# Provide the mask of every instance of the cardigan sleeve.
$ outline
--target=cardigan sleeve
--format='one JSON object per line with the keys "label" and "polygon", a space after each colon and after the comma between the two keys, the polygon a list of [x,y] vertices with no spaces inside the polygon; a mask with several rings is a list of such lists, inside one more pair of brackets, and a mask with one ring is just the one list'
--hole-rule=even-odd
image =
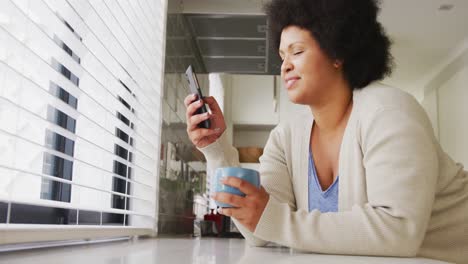
{"label": "cardigan sleeve", "polygon": [[[368,202],[364,204],[356,204],[350,210],[333,213],[320,213],[317,209],[310,212],[301,209],[297,210],[290,205],[292,198],[279,192],[279,195],[271,195],[267,205],[254,232],[254,236],[267,241],[271,241],[300,250],[322,253],[339,254],[393,256],[415,256],[423,240],[430,216],[434,199],[438,170],[438,161],[432,133],[421,116],[396,109],[382,109],[369,114],[368,120],[363,120],[360,131],[362,140],[363,162],[365,173]],[[272,166],[282,166],[281,153],[283,147],[279,145],[268,149],[273,152],[265,155],[262,161],[268,168],[263,169],[262,179],[280,179],[285,171]],[[273,140],[271,144],[281,144],[281,142]]]}
{"label": "cardigan sleeve", "polygon": [[[217,168],[222,167],[240,167],[238,152],[228,141],[225,133],[223,133],[218,140],[207,146],[203,148],[198,148],[204,155],[207,161],[208,171],[212,174]],[[246,228],[239,223],[236,219],[232,218],[233,221],[245,238],[248,244],[254,246],[265,246],[268,242],[260,239],[256,237]]]}
{"label": "cardigan sleeve", "polygon": [[[296,210],[296,204],[289,171],[287,165],[284,149],[281,147],[285,145],[281,141],[281,137],[280,135],[285,133],[283,128],[281,126],[277,126],[270,134],[269,138],[265,146],[263,155],[260,158],[260,170],[261,184],[269,194],[270,198],[285,204],[289,208],[292,210]],[[267,245],[268,241],[277,243],[277,241],[267,238],[261,239],[246,228],[233,217],[233,221],[246,239],[249,245],[258,246],[262,246]]]}

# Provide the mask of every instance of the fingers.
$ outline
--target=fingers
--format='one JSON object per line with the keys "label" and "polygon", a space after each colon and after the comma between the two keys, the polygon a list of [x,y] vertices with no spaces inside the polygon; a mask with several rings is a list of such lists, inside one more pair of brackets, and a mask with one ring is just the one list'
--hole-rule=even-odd
{"label": "fingers", "polygon": [[184,100],[184,104],[187,108],[193,101],[195,101],[196,98],[197,100],[197,95],[195,94],[189,94]]}
{"label": "fingers", "polygon": [[217,201],[223,203],[231,205],[235,207],[244,207],[244,201],[245,199],[243,197],[225,192],[217,192],[212,195],[212,198]]}
{"label": "fingers", "polygon": [[193,116],[195,113],[204,103],[202,100],[197,100],[197,101],[190,103],[187,108],[186,113],[186,117],[188,121],[192,115]]}
{"label": "fingers", "polygon": [[214,113],[218,113],[222,112],[215,98],[211,96],[209,97],[204,97],[203,100],[209,107],[213,114]]}
{"label": "fingers", "polygon": [[244,220],[245,219],[242,213],[242,209],[240,208],[219,208],[218,211],[219,213],[224,215],[227,216],[232,217],[240,221]]}
{"label": "fingers", "polygon": [[236,177],[227,177],[221,181],[223,184],[228,185],[232,187],[234,187],[238,189],[243,193],[247,195],[249,195],[257,193],[259,190],[258,188],[247,181],[241,179]]}
{"label": "fingers", "polygon": [[198,146],[200,142],[201,141],[207,137],[215,135],[220,131],[215,129],[209,129],[199,128],[197,129],[190,132],[192,133],[189,133],[190,140],[193,141],[191,142],[197,146]]}
{"label": "fingers", "polygon": [[193,131],[194,130],[199,128],[196,126],[205,120],[212,118],[214,115],[207,112],[205,113],[191,116],[189,119],[187,130],[189,132]]}

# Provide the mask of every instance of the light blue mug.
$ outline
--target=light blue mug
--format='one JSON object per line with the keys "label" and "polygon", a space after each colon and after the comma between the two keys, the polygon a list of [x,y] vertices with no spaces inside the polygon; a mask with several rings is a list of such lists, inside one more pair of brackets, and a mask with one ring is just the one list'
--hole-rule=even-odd
{"label": "light blue mug", "polygon": [[[227,185],[225,185],[220,182],[221,178],[230,176],[231,177],[237,177],[250,183],[260,189],[260,179],[259,172],[255,170],[237,167],[224,167],[216,169],[214,177],[214,192],[225,192],[245,197],[245,194],[238,189]],[[215,201],[216,204],[221,207],[233,207],[232,205],[219,202]]]}

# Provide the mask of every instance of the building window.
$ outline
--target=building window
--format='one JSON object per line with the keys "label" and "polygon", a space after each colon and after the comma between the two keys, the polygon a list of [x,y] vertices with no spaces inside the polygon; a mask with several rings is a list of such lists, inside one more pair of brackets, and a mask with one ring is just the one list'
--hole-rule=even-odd
{"label": "building window", "polygon": [[123,83],[119,78],[119,81],[126,90],[131,94],[132,94],[132,92],[125,83]]}
{"label": "building window", "polygon": [[78,224],[81,225],[100,225],[101,223],[101,214],[98,212],[81,210],[79,211]]}
{"label": "building window", "polygon": [[128,134],[127,134],[118,128],[116,128],[115,132],[116,136],[126,143],[128,144],[129,142],[129,138]]}
{"label": "building window", "polygon": [[125,185],[126,181],[122,179],[115,177],[114,176],[113,185],[113,191],[118,192],[124,194],[125,194],[126,190],[126,186]]}
{"label": "building window", "polygon": [[48,107],[47,120],[53,123],[58,125],[63,128],[75,134],[76,120],[59,110],[54,108],[49,105]]}
{"label": "building window", "polygon": [[[72,162],[48,153],[44,153],[43,173],[49,175],[68,180],[72,180],[72,168],[73,164]],[[60,182],[47,179],[42,179],[41,190],[41,199],[51,200],[65,202],[70,202],[71,198],[71,185],[67,183]]]}
{"label": "building window", "polygon": [[[111,207],[117,209],[125,209],[125,197],[120,195],[116,195],[114,194],[113,193],[111,203]],[[126,190],[125,189],[125,185],[126,181],[123,180],[115,177],[113,179],[113,191],[117,192],[122,193],[124,194]]]}
{"label": "building window", "polygon": [[131,125],[130,120],[122,114],[118,112],[117,111],[117,115],[116,113],[118,119],[120,120],[125,124],[130,127]]}
{"label": "building window", "polygon": [[128,109],[131,110],[131,107],[122,97],[118,96],[118,100]]}
{"label": "building window", "polygon": [[48,153],[44,153],[43,168],[43,173],[49,175],[68,180],[72,180],[73,162],[57,156]]}
{"label": "building window", "polygon": [[124,221],[126,226],[127,224],[128,226],[128,215],[111,213],[102,213],[102,225],[123,225]]}
{"label": "building window", "polygon": [[0,202],[0,223],[6,223],[7,221],[8,204],[4,202]]}
{"label": "building window", "polygon": [[53,132],[49,130],[46,130],[46,134],[45,145],[46,147],[63,153],[73,157],[74,153],[74,141],[71,140],[57,133]]}
{"label": "building window", "polygon": [[82,40],[82,39],[69,23],[63,18],[60,14],[56,13],[57,16],[65,25],[81,42]]}
{"label": "building window", "polygon": [[55,35],[54,35],[53,39],[56,44],[60,47],[68,54],[72,57],[72,59],[76,61],[79,65],[80,63],[80,59],[66,44]]}
{"label": "building window", "polygon": [[70,209],[60,208],[41,206],[30,205],[15,203],[11,203],[11,214],[10,223],[23,224],[39,224],[68,225],[72,225],[76,224],[77,213],[77,209]]}
{"label": "building window", "polygon": [[123,177],[127,177],[127,166],[124,164],[117,161],[114,161],[114,173]]}
{"label": "building window", "polygon": [[71,199],[71,185],[67,183],[60,182],[47,179],[42,179],[41,192],[41,199],[58,201],[70,203]]}
{"label": "building window", "polygon": [[115,145],[114,150],[115,154],[125,160],[127,160],[128,156],[128,150],[116,144]]}
{"label": "building window", "polygon": [[132,175],[132,168],[130,167],[128,167],[128,171],[127,178],[130,179],[131,179]]}
{"label": "building window", "polygon": [[71,81],[71,82],[77,86],[79,86],[79,78],[74,74],[67,68],[56,60],[55,58],[52,58],[52,66],[56,71],[60,73],[66,78]]}
{"label": "building window", "polygon": [[49,87],[49,92],[64,102],[72,107],[72,108],[77,109],[77,98],[72,95],[61,87],[51,81]]}

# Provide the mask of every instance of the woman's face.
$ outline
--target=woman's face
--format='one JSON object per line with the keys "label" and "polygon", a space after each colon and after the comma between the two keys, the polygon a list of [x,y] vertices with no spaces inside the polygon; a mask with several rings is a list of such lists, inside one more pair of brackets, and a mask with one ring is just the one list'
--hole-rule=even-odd
{"label": "woman's face", "polygon": [[289,26],[282,30],[279,50],[280,56],[283,61],[281,68],[281,76],[288,94],[289,99],[294,103],[298,104],[313,105],[319,102],[330,93],[334,83],[342,78],[341,67],[335,66],[333,61],[323,52],[310,32],[296,26]]}

